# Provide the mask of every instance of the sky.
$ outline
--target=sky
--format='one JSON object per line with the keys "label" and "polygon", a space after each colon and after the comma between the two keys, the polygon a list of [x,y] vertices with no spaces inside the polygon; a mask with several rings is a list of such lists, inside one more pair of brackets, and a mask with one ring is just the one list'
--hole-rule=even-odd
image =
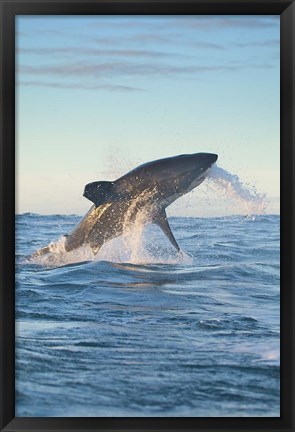
{"label": "sky", "polygon": [[[84,214],[92,204],[82,196],[86,183],[101,180],[114,180],[141,163],[184,153],[211,152],[219,154],[218,166],[237,176],[244,182],[255,186],[256,190],[267,195],[269,203],[267,213],[279,213],[280,118],[279,33],[279,16],[18,16],[16,20],[16,198],[17,213],[31,212],[45,214]],[[223,213],[222,199],[210,196],[204,182],[193,194],[189,208],[181,203],[173,207],[170,214],[194,216],[217,216]]]}

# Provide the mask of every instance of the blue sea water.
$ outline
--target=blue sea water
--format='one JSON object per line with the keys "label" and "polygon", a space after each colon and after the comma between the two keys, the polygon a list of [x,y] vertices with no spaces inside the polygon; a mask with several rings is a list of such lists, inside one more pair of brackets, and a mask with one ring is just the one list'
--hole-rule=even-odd
{"label": "blue sea water", "polygon": [[265,215],[248,218],[240,216],[220,218],[170,218],[170,225],[184,253],[178,256],[158,228],[150,226],[138,235],[110,241],[94,259],[87,250],[76,251],[67,255],[62,253],[61,241],[50,259],[37,262],[25,257],[69,231],[80,220],[78,216],[23,214],[16,217],[17,268],[16,275],[16,416],[204,416],[208,417],[237,416],[250,416],[271,417],[280,415],[280,374],[279,341],[280,337],[279,216]]}

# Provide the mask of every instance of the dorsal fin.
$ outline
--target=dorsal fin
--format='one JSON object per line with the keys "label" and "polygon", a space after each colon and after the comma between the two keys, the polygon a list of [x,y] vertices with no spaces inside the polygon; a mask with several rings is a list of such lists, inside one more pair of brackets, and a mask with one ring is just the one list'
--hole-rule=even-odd
{"label": "dorsal fin", "polygon": [[114,197],[114,195],[116,192],[115,182],[103,181],[99,181],[97,182],[93,182],[86,185],[84,191],[83,196],[85,197],[94,203],[96,207],[97,207],[105,203],[110,202]]}
{"label": "dorsal fin", "polygon": [[168,238],[172,244],[177,250],[178,251],[180,251],[180,248],[171,230],[167,217],[165,210],[164,209],[157,213],[153,219],[153,223],[157,224],[163,231],[164,233]]}

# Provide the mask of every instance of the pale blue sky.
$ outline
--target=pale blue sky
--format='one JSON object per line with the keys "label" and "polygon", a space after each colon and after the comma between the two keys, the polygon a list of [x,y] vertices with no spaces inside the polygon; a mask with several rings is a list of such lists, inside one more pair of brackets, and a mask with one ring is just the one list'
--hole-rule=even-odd
{"label": "pale blue sky", "polygon": [[[17,212],[83,214],[91,204],[82,196],[84,185],[90,181],[115,179],[140,163],[181,153],[212,152],[219,154],[219,166],[239,176],[245,181],[255,185],[259,192],[266,193],[271,202],[268,213],[279,213],[279,123],[280,117],[279,94],[279,16],[83,16],[72,17],[54,16],[19,16],[16,21],[17,37],[17,117],[16,121],[17,151]],[[200,207],[194,194],[194,206],[189,213],[198,216],[215,215],[212,205]]]}

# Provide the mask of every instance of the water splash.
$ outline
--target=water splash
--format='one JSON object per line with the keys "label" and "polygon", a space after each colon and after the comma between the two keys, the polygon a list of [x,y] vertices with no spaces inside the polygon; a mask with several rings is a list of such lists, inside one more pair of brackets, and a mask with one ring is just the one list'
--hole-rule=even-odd
{"label": "water splash", "polygon": [[[151,220],[150,213],[143,209],[137,210],[143,196],[139,196],[132,204],[127,211],[124,219],[123,234],[105,243],[99,250],[96,255],[92,252],[91,247],[86,245],[73,250],[68,253],[65,248],[66,237],[61,237],[58,241],[48,244],[49,252],[30,259],[31,263],[53,267],[60,266],[85,261],[106,261],[116,263],[127,263],[139,265],[161,264],[180,265],[192,263],[192,258],[183,251],[178,252],[169,242],[164,235],[158,228],[151,224]],[[153,191],[148,191],[147,193],[152,199]],[[159,233],[163,240],[159,242]]]}
{"label": "water splash", "polygon": [[118,263],[126,263],[138,265],[163,264],[166,265],[185,265],[192,264],[192,259],[189,255],[182,251],[178,252],[172,247],[159,245],[159,238],[151,237],[149,233],[153,230],[151,226],[143,226],[141,225],[128,232],[125,232],[122,236],[112,240],[104,245],[99,251],[94,260],[103,261],[108,261]]}
{"label": "water splash", "polygon": [[[153,186],[139,194],[129,207],[124,218],[123,227],[123,234],[119,237],[112,240],[102,246],[95,259],[114,262],[138,264],[188,264],[192,263],[192,258],[182,251],[177,252],[161,231],[160,236],[163,236],[164,244],[159,240],[159,231],[152,223],[152,218],[155,194],[157,194],[157,186]],[[165,242],[168,244],[165,248]]]}
{"label": "water splash", "polygon": [[168,265],[185,265],[192,264],[192,257],[182,251],[178,252],[171,246],[166,246],[159,242],[159,233],[155,227],[143,224],[139,219],[129,229],[124,232],[122,236],[113,239],[103,245],[96,255],[92,251],[90,246],[83,246],[69,252],[65,252],[65,244],[66,238],[62,237],[57,241],[50,244],[50,251],[42,255],[27,259],[26,262],[40,265],[48,267],[57,267],[80,262],[91,261],[106,261],[116,263],[128,263],[138,265],[163,264]]}
{"label": "water splash", "polygon": [[47,267],[57,267],[65,265],[72,264],[79,262],[88,261],[92,261],[95,256],[91,250],[90,246],[83,246],[74,250],[67,252],[65,248],[66,237],[62,236],[56,241],[50,243],[48,247],[49,251],[46,253],[38,255],[33,255],[30,257],[25,259],[24,263],[41,265]]}
{"label": "water splash", "polygon": [[160,230],[156,226],[151,224],[150,214],[143,210],[134,212],[136,204],[133,204],[127,212],[124,224],[123,235],[112,240],[104,244],[96,256],[95,260],[105,260],[113,262],[138,264],[142,265],[151,264],[192,264],[192,258],[183,251],[176,251],[169,241]]}
{"label": "water splash", "polygon": [[207,178],[215,190],[217,188],[219,193],[223,193],[227,199],[231,200],[238,204],[242,212],[247,216],[258,215],[265,214],[267,203],[266,194],[259,193],[254,186],[243,183],[239,177],[215,165],[214,165],[209,172]]}

